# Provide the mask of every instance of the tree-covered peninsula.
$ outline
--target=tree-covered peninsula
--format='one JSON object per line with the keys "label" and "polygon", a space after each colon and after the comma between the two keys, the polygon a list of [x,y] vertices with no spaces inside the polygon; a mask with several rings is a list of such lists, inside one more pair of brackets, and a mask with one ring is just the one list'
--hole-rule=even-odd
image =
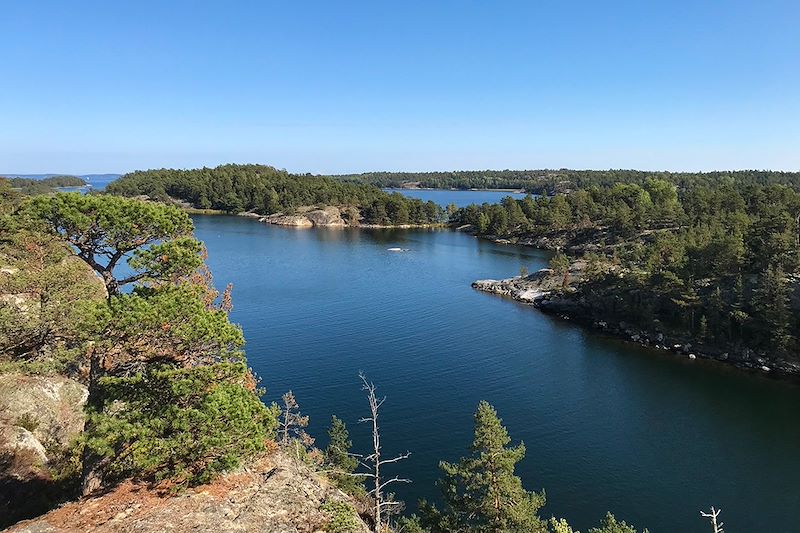
{"label": "tree-covered peninsula", "polygon": [[180,201],[199,209],[210,209],[233,213],[246,211],[264,215],[282,214],[292,215],[310,207],[336,207],[341,209],[344,222],[350,225],[368,224],[377,225],[416,225],[435,224],[443,221],[443,211],[434,203],[407,198],[399,194],[389,194],[372,185],[351,183],[324,177],[297,175],[265,165],[230,165],[188,170],[167,169],[139,171],[124,175],[106,188],[107,193],[124,196],[145,196],[161,202]]}
{"label": "tree-covered peninsula", "polygon": [[[760,368],[776,367],[795,374],[800,368],[798,328],[800,324],[800,194],[792,185],[774,184],[763,185],[746,179],[710,186],[702,182],[679,187],[666,179],[648,178],[643,184],[623,183],[577,189],[567,194],[517,200],[508,197],[500,204],[473,205],[455,212],[450,223],[502,241],[559,250],[552,266],[562,288],[551,286],[541,301],[542,307],[598,323],[656,345],[692,344],[699,353]],[[581,268],[568,271],[570,262],[565,253]]]}

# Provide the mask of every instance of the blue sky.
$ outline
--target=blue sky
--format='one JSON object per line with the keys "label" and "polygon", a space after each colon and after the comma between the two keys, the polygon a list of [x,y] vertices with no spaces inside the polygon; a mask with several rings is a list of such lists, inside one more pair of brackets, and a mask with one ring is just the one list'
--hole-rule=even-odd
{"label": "blue sky", "polygon": [[488,168],[628,168],[686,170],[753,168],[800,170],[800,1],[583,1],[322,2],[74,1],[3,2],[0,6],[0,118],[0,172],[123,172],[141,168],[210,166],[226,162],[261,162],[300,172],[349,172],[375,170],[442,170]]}

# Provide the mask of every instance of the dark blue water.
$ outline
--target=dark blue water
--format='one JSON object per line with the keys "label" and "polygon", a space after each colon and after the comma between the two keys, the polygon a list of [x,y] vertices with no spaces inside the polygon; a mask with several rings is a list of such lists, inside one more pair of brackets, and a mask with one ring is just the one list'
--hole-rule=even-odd
{"label": "dark blue water", "polygon": [[525,198],[525,194],[504,191],[486,190],[453,190],[431,189],[383,189],[388,192],[398,192],[406,196],[427,201],[431,200],[444,207],[452,203],[459,207],[464,207],[471,204],[494,203],[498,203],[505,197],[510,196],[517,199]]}
{"label": "dark blue water", "polygon": [[[707,532],[697,512],[712,505],[722,508],[728,532],[797,531],[800,523],[800,387],[697,361],[680,360],[601,337],[513,302],[472,290],[468,284],[477,278],[514,276],[523,264],[533,271],[547,263],[545,252],[497,245],[448,231],[307,230],[276,227],[237,217],[194,217],[197,236],[205,242],[217,285],[234,282],[234,318],[244,329],[250,363],[262,378],[270,401],[291,388],[311,420],[310,431],[324,445],[325,428],[333,412],[347,421],[359,449],[366,450],[369,429],[355,422],[368,410],[356,375],[363,370],[388,398],[382,412],[385,454],[410,450],[413,456],[388,472],[411,477],[415,484],[397,487],[399,496],[413,505],[417,498],[434,496],[438,460],[453,460],[464,454],[471,439],[471,415],[480,399],[487,399],[497,408],[515,441],[524,440],[528,452],[518,471],[528,489],[546,489],[548,501],[542,516],[564,516],[583,531],[609,511],[654,533]],[[391,246],[410,249],[403,254],[386,251]]]}

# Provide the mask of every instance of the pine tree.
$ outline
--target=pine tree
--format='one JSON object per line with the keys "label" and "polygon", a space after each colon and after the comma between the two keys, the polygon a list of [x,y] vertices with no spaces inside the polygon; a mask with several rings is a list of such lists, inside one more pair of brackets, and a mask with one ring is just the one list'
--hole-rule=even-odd
{"label": "pine tree", "polygon": [[[637,533],[636,528],[628,524],[624,521],[619,521],[609,512],[601,523],[599,527],[590,529],[588,533]],[[647,528],[642,533],[648,533]]]}
{"label": "pine tree", "polygon": [[791,323],[792,319],[789,301],[789,288],[782,269],[778,267],[769,267],[760,277],[753,296],[753,306],[762,327],[762,337],[772,348],[782,351],[789,347],[793,339],[791,332]]}
{"label": "pine tree", "polygon": [[350,494],[364,493],[362,478],[351,475],[356,469],[359,461],[349,453],[352,445],[348,430],[344,422],[334,415],[331,420],[331,424],[328,430],[329,443],[325,451],[325,460],[331,470],[328,476],[341,490]]}
{"label": "pine tree", "polygon": [[446,507],[441,511],[426,503],[422,502],[423,521],[434,533],[455,532],[486,533],[534,533],[547,531],[546,524],[536,515],[545,502],[544,493],[529,492],[524,489],[520,478],[514,474],[515,466],[525,455],[525,445],[509,446],[511,439],[493,407],[482,400],[474,416],[475,424],[474,439],[470,449],[471,455],[455,464],[445,462],[439,463],[445,477],[438,482]]}

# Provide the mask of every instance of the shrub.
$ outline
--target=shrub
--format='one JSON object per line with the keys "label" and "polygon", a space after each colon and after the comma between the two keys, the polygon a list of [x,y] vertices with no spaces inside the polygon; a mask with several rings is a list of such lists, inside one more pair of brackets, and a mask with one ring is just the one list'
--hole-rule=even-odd
{"label": "shrub", "polygon": [[266,407],[257,396],[249,370],[243,363],[220,363],[212,365],[178,369],[164,366],[151,367],[131,377],[105,377],[100,380],[102,406],[99,412],[89,412],[84,440],[87,450],[101,459],[107,481],[129,477],[153,481],[169,479],[178,486],[202,484],[209,481],[219,473],[237,466],[242,460],[266,450],[267,441],[275,438],[277,412],[275,407]]}
{"label": "shrub", "polygon": [[320,509],[326,513],[330,518],[325,527],[325,531],[336,533],[348,533],[357,529],[358,525],[355,510],[349,504],[339,501],[330,501],[323,504]]}
{"label": "shrub", "polygon": [[40,426],[39,421],[29,413],[25,413],[17,418],[14,425],[21,427],[32,433]]}

